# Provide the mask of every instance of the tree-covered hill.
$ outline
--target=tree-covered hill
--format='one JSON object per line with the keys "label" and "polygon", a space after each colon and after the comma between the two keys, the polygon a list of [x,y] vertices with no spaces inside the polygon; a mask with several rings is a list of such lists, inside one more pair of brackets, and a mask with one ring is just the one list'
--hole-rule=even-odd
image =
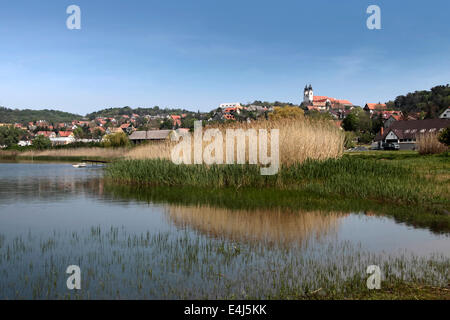
{"label": "tree-covered hill", "polygon": [[130,116],[133,114],[137,114],[140,116],[150,115],[154,116],[159,115],[180,114],[184,113],[188,114],[193,112],[187,110],[178,108],[170,109],[166,108],[162,109],[157,106],[150,108],[132,108],[127,106],[125,107],[119,107],[103,109],[95,112],[90,113],[86,115],[87,118],[92,119],[99,117],[116,117],[122,115],[126,115]]}
{"label": "tree-covered hill", "polygon": [[450,87],[448,83],[447,85],[434,86],[431,90],[427,90],[417,91],[396,97],[394,101],[387,102],[388,107],[390,107],[396,110],[400,110],[406,114],[411,113],[423,112],[425,114],[425,118],[437,118],[446,108],[450,106]]}
{"label": "tree-covered hill", "polygon": [[62,122],[68,122],[74,120],[82,119],[83,117],[80,115],[75,114],[56,110],[47,110],[49,109],[39,110],[23,109],[23,110],[0,107],[0,123],[19,123],[24,124],[33,121],[42,120],[46,120],[51,123]]}

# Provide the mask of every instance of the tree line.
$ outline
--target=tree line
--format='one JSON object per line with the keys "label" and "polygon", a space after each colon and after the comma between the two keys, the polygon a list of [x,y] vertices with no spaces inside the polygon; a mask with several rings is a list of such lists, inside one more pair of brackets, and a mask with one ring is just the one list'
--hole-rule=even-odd
{"label": "tree line", "polygon": [[424,113],[424,118],[437,118],[444,110],[450,106],[450,87],[449,84],[443,85],[436,86],[428,90],[417,91],[403,95],[398,96],[392,101],[388,101],[386,104],[388,108],[401,111],[405,115],[412,113]]}
{"label": "tree line", "polygon": [[37,110],[25,109],[21,110],[17,109],[12,109],[4,107],[0,107],[0,123],[16,123],[25,124],[29,122],[34,122],[40,120],[45,120],[50,123],[65,122],[70,122],[74,120],[79,120],[83,118],[81,115],[66,112],[55,110],[43,109],[45,110]]}

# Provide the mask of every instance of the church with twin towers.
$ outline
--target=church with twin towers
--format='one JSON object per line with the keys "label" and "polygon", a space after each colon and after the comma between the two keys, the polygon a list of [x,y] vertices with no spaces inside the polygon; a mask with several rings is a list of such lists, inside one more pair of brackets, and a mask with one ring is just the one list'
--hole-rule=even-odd
{"label": "church with twin towers", "polygon": [[310,110],[314,110],[323,111],[331,109],[345,109],[352,108],[353,104],[349,101],[344,99],[336,99],[331,97],[325,96],[315,96],[314,91],[311,84],[305,86],[304,91],[303,102],[303,106]]}

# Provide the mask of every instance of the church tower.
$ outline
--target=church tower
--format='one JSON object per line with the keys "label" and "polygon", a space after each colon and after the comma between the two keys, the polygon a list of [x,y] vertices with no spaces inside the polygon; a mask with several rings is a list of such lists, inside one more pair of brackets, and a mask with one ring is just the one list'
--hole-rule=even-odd
{"label": "church tower", "polygon": [[313,95],[313,90],[311,84],[309,86],[305,86],[304,93],[304,99],[303,101],[305,105],[311,105],[313,103],[314,93]]}

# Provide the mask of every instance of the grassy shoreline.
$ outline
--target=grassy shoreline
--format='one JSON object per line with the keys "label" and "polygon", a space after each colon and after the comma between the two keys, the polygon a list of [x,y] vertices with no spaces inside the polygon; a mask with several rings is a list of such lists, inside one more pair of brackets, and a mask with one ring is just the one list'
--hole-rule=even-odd
{"label": "grassy shoreline", "polygon": [[184,186],[200,188],[232,188],[236,189],[247,188],[273,188],[281,190],[292,190],[319,196],[330,197],[342,196],[347,198],[364,199],[410,206],[420,206],[435,211],[445,213],[450,209],[449,189],[450,183],[450,167],[448,155],[428,156],[418,156],[413,158],[389,160],[373,159],[364,155],[351,155],[336,159],[330,159],[322,161],[308,160],[302,163],[288,166],[282,166],[278,174],[273,176],[260,176],[259,167],[254,165],[176,165],[167,160],[120,160],[114,162],[106,168],[106,178],[120,183],[153,186],[178,187]]}

